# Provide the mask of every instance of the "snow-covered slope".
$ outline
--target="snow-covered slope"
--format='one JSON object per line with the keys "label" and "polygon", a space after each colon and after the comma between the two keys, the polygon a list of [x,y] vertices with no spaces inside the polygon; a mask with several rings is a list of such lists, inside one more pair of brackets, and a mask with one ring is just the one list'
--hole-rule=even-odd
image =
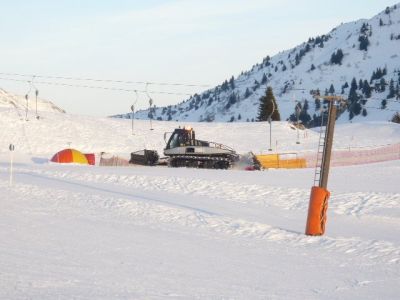
{"label": "snow-covered slope", "polygon": [[[297,47],[284,51],[271,57],[267,56],[262,62],[255,65],[250,69],[214,88],[192,97],[177,105],[155,108],[152,118],[166,120],[209,121],[251,121],[256,119],[259,105],[259,99],[264,93],[267,86],[272,87],[277,100],[282,119],[286,120],[294,111],[296,100],[304,105],[304,100],[308,100],[309,108],[304,114],[303,122],[307,124],[307,113],[312,119],[320,113],[310,92],[320,90],[321,94],[332,93],[349,98],[353,77],[356,83],[355,92],[358,98],[349,101],[349,107],[339,118],[339,122],[358,121],[386,121],[391,119],[395,112],[400,110],[399,93],[400,75],[400,5],[396,5],[385,10],[369,20],[365,19],[340,25],[325,35],[310,39]],[[149,110],[136,112],[136,118],[144,119],[148,118]],[[337,56],[338,50],[342,50],[343,58]],[[131,117],[127,114],[118,117]],[[366,81],[368,86],[364,86]]]}
{"label": "snow-covered slope", "polygon": [[[304,233],[309,196],[314,174],[314,169],[256,171],[211,170],[159,167],[108,167],[52,164],[47,161],[57,151],[68,146],[84,151],[123,153],[141,149],[145,146],[159,150],[164,145],[162,133],[184,123],[154,121],[152,132],[148,121],[136,121],[132,136],[130,120],[88,117],[44,112],[39,120],[22,120],[13,108],[0,108],[0,272],[0,299],[321,299],[397,299],[400,292],[400,195],[398,185],[400,178],[400,160],[357,166],[332,168],[328,185],[331,194],[326,231],[323,237],[308,237]],[[216,123],[192,123],[198,137],[231,145],[240,152],[259,151],[268,147],[268,123]],[[339,124],[336,131],[334,149],[351,146],[373,147],[378,145],[400,143],[400,127],[397,123],[369,122],[354,124]],[[285,122],[273,122],[274,139],[282,150],[301,151],[317,148],[318,134],[312,130],[301,136],[301,144],[295,144],[296,132]],[[15,143],[13,185],[9,186],[9,143]]]}
{"label": "snow-covered slope", "polygon": [[[0,135],[0,153],[7,153],[9,143],[16,145],[16,152],[50,156],[63,148],[72,147],[85,152],[128,153],[143,149],[156,149],[161,155],[165,146],[164,132],[171,132],[179,126],[191,125],[195,130],[197,138],[224,144],[230,146],[239,153],[246,153],[250,151],[257,153],[266,152],[269,147],[269,126],[267,122],[242,123],[205,123],[153,121],[151,131],[149,121],[141,120],[134,120],[134,135],[132,135],[131,120],[93,117],[42,112],[40,120],[34,119],[28,122],[20,118],[14,109],[0,109],[0,125],[3,129]],[[400,142],[400,126],[394,123],[382,122],[372,122],[364,124],[344,124],[336,128],[335,132],[334,149],[341,149],[351,147],[373,147]],[[299,138],[300,144],[296,144],[297,138],[297,131],[288,123],[283,121],[272,123],[272,150],[279,152],[316,151],[318,146],[319,132],[315,130],[301,131]]]}
{"label": "snow-covered slope", "polygon": [[37,100],[37,105],[35,96],[28,95],[28,100],[23,96],[13,94],[2,89],[0,89],[0,108],[14,108],[16,112],[17,112],[25,117],[26,108],[28,108],[28,113],[30,114],[35,113],[37,107],[37,111],[56,112],[65,113],[65,111],[50,101],[39,98]]}

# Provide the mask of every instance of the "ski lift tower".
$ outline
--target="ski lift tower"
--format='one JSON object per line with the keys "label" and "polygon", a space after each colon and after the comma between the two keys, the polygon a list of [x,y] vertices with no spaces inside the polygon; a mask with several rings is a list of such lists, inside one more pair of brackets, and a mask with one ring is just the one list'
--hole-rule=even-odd
{"label": "ski lift tower", "polygon": [[329,104],[328,109],[328,118],[326,127],[323,126],[323,113],[322,115],[321,128],[317,154],[314,178],[314,185],[311,190],[306,229],[306,235],[323,235],[325,231],[326,214],[330,193],[327,189],[328,178],[330,166],[331,154],[333,142],[334,130],[338,105],[342,102],[346,102],[341,96],[323,96],[315,95],[314,97],[328,101]]}

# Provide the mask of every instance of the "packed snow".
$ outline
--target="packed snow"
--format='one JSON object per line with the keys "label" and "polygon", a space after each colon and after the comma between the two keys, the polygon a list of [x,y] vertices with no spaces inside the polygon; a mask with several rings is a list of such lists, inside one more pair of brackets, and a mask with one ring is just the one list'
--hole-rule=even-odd
{"label": "packed snow", "polygon": [[[314,174],[314,169],[249,171],[227,170],[212,170],[160,167],[106,167],[50,163],[50,159],[55,152],[69,147],[85,152],[103,152],[122,155],[145,148],[157,150],[162,156],[163,134],[179,126],[190,125],[195,129],[197,138],[223,143],[232,147],[240,153],[265,153],[269,146],[269,123],[201,123],[153,122],[153,131],[148,121],[135,120],[133,133],[131,120],[86,117],[42,111],[38,120],[31,111],[27,120],[13,108],[0,108],[1,137],[0,142],[0,240],[0,299],[355,299],[397,299],[400,292],[400,197],[398,185],[400,177],[400,160],[364,165],[332,168],[328,188],[331,192],[326,233],[319,238],[304,235],[310,190]],[[336,127],[334,148],[356,147],[371,148],[400,142],[400,125],[386,122],[370,122],[358,124],[340,124]],[[297,131],[285,122],[272,122],[274,152],[316,151],[319,135],[316,130],[301,131],[300,144],[296,144]],[[12,185],[10,187],[10,143],[15,144]]]}

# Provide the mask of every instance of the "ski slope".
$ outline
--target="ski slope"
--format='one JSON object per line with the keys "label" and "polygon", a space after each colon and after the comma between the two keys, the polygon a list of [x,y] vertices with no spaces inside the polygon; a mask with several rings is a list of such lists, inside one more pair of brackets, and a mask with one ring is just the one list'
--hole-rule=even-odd
{"label": "ski slope", "polygon": [[[0,114],[0,205],[0,299],[397,299],[400,292],[400,197],[398,185],[400,177],[400,160],[374,164],[332,168],[329,182],[330,198],[326,234],[321,237],[304,236],[309,196],[314,174],[312,169],[258,171],[177,169],[165,167],[108,167],[52,164],[48,160],[55,152],[69,146],[85,152],[103,152],[124,154],[145,148],[161,150],[164,144],[163,133],[186,123],[154,122],[152,132],[148,122],[135,120],[133,136],[130,120],[109,119],[43,112],[40,119],[21,120],[14,109],[1,109]],[[198,138],[224,143],[241,153],[265,151],[269,146],[268,123],[192,123]],[[338,125],[335,132],[335,149],[351,146],[367,148],[400,142],[400,125],[375,121],[371,123]],[[280,151],[313,151],[318,143],[318,132],[312,131],[300,135],[300,144],[295,144],[297,132],[284,122],[273,123],[273,145]],[[16,144],[13,185],[9,185],[9,147],[10,143]]]}

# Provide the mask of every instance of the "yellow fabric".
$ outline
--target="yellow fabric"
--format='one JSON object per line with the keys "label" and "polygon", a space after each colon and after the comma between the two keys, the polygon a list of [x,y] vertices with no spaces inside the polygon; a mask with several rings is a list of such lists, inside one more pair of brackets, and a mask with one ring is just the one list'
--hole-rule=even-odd
{"label": "yellow fabric", "polygon": [[72,162],[75,163],[84,164],[88,164],[87,158],[80,152],[74,149],[71,149],[72,155]]}
{"label": "yellow fabric", "polygon": [[281,159],[279,154],[270,154],[266,155],[256,155],[257,160],[258,160],[263,168],[288,168],[286,169],[293,168],[305,168],[306,166],[306,160],[304,159]]}

